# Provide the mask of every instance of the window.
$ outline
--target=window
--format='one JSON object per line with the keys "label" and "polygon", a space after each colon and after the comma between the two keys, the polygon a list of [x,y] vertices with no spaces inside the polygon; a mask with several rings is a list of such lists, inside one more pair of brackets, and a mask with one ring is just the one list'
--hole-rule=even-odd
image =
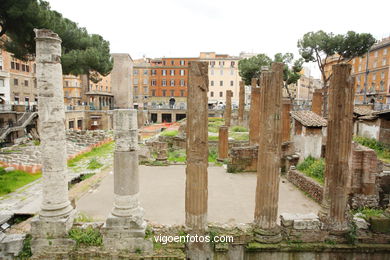
{"label": "window", "polygon": [[74,121],[72,120],[73,121],[69,121],[69,129],[73,129],[74,127]]}
{"label": "window", "polygon": [[223,86],[223,81],[220,81],[220,86]]}
{"label": "window", "polygon": [[162,81],[162,86],[166,86],[167,84],[166,80],[164,78]]}
{"label": "window", "polygon": [[3,70],[3,62],[1,58],[0,61],[0,70]]}
{"label": "window", "polygon": [[213,68],[215,65],[215,61],[210,61],[210,66]]}
{"label": "window", "polygon": [[183,97],[184,97],[184,90],[180,90],[180,96]]}
{"label": "window", "polygon": [[25,97],[25,105],[29,105],[29,97]]}
{"label": "window", "polygon": [[221,75],[223,75],[223,69],[221,67],[220,74]]}
{"label": "window", "polygon": [[361,64],[359,64],[358,69],[359,73],[360,72],[362,68]]}
{"label": "window", "polygon": [[16,65],[15,68],[16,66],[16,70],[20,70],[20,64],[18,63],[14,64]]}
{"label": "window", "polygon": [[5,86],[4,83],[4,79],[0,79],[0,88],[4,87]]}
{"label": "window", "polygon": [[180,76],[184,76],[185,74],[185,70],[180,70]]}
{"label": "window", "polygon": [[148,84],[148,79],[144,78],[143,80],[143,84],[146,85]]}
{"label": "window", "polygon": [[377,61],[374,61],[373,66],[373,68],[376,68],[377,66]]}
{"label": "window", "polygon": [[171,63],[171,65],[174,65],[174,60],[172,60]]}
{"label": "window", "polygon": [[231,61],[231,67],[234,67],[235,65],[235,61]]}
{"label": "window", "polygon": [[381,79],[383,80],[385,77],[385,73],[383,72],[381,72]]}
{"label": "window", "polygon": [[170,96],[172,96],[173,98],[174,94],[174,90],[170,90]]}
{"label": "window", "polygon": [[17,86],[18,84],[18,79],[14,79],[14,85]]}
{"label": "window", "polygon": [[384,49],[383,51],[383,55],[387,55],[387,49]]}
{"label": "window", "polygon": [[148,94],[148,87],[144,87],[143,89],[143,93],[144,95]]}
{"label": "window", "polygon": [[16,97],[15,95],[14,100],[14,104],[18,105],[19,103],[19,97]]}
{"label": "window", "polygon": [[210,74],[213,75],[214,75],[214,69],[211,69]]}
{"label": "window", "polygon": [[376,73],[374,73],[372,77],[372,80],[375,81],[376,79]]}
{"label": "window", "polygon": [[388,59],[384,58],[382,60],[382,66],[385,66],[387,62],[387,60]]}
{"label": "window", "polygon": [[359,75],[357,78],[357,83],[360,83],[361,81],[361,79]]}
{"label": "window", "polygon": [[232,81],[230,81],[230,86],[234,86],[234,82]]}
{"label": "window", "polygon": [[154,86],[156,86],[156,80],[154,79],[151,80],[151,85]]}
{"label": "window", "polygon": [[11,62],[11,69],[15,69],[15,62]]}
{"label": "window", "polygon": [[184,80],[180,80],[180,86],[185,86],[185,81]]}
{"label": "window", "polygon": [[21,69],[22,67],[22,71],[26,71],[26,67],[25,64],[22,64]]}
{"label": "window", "polygon": [[375,57],[378,57],[378,51],[375,51],[374,54]]}
{"label": "window", "polygon": [[180,60],[180,65],[183,66],[185,65],[185,61],[184,60]]}
{"label": "window", "polygon": [[156,70],[154,69],[152,69],[152,75],[156,75]]}
{"label": "window", "polygon": [[29,81],[27,80],[25,80],[24,83],[25,86],[28,86],[29,85]]}
{"label": "window", "polygon": [[170,86],[174,86],[175,85],[175,81],[173,80],[174,79],[170,80]]}
{"label": "window", "polygon": [[170,75],[173,76],[175,75],[175,71],[174,70],[170,70]]}
{"label": "window", "polygon": [[144,69],[143,72],[144,75],[148,75],[148,70]]}
{"label": "window", "polygon": [[166,90],[162,90],[162,96],[164,96],[165,98],[166,94]]}
{"label": "window", "polygon": [[136,78],[135,77],[133,81],[134,85],[138,85],[138,79]]}
{"label": "window", "polygon": [[380,91],[384,91],[384,82],[382,79],[380,82]]}
{"label": "window", "polygon": [[134,95],[138,95],[138,87],[135,86],[134,89]]}
{"label": "window", "polygon": [[210,97],[214,97],[214,92],[212,90],[210,93]]}
{"label": "window", "polygon": [[224,66],[224,61],[219,61],[219,66],[222,66],[220,67]]}
{"label": "window", "polygon": [[210,86],[214,86],[214,81],[210,81]]}
{"label": "window", "polygon": [[223,97],[223,92],[219,92],[219,96],[222,97]]}
{"label": "window", "polygon": [[152,96],[156,96],[156,90],[152,90],[152,94],[151,92]]}
{"label": "window", "polygon": [[162,70],[162,75],[165,76],[166,76],[166,70]]}
{"label": "window", "polygon": [[359,85],[358,83],[356,92],[359,93],[360,91],[360,83]]}
{"label": "window", "polygon": [[166,65],[166,61],[164,59],[163,64],[164,65]]}
{"label": "window", "polygon": [[26,72],[29,72],[29,65],[26,65]]}

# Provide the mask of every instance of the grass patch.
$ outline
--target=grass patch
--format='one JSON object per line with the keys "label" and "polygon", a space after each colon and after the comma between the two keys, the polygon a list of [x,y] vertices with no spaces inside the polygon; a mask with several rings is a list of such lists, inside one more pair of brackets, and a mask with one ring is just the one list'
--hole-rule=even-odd
{"label": "grass patch", "polygon": [[0,166],[0,196],[13,192],[19,188],[40,178],[41,177],[41,173],[31,174],[23,171],[17,170],[6,172],[3,167],[2,169]]}
{"label": "grass patch", "polygon": [[238,141],[248,141],[249,139],[249,134],[247,133],[238,133],[234,132],[229,135],[235,140]]}
{"label": "grass patch", "polygon": [[166,130],[162,132],[161,135],[162,136],[166,136],[173,137],[178,135],[178,130]]}
{"label": "grass patch", "polygon": [[84,159],[94,157],[103,157],[113,152],[114,148],[114,142],[110,142],[101,146],[93,148],[90,152],[87,152],[79,155],[72,159],[68,160],[68,165],[69,167],[73,167],[77,165],[77,163]]}
{"label": "grass patch", "polygon": [[240,126],[233,126],[231,129],[232,132],[248,132],[248,129],[244,127]]}
{"label": "grass patch", "polygon": [[69,232],[69,237],[74,240],[76,241],[77,246],[81,245],[92,246],[101,246],[102,244],[102,235],[99,230],[95,229],[91,227],[89,227],[85,229],[77,228],[72,228]]}
{"label": "grass patch", "polygon": [[218,136],[208,136],[208,141],[218,141]]}
{"label": "grass patch", "polygon": [[214,164],[217,160],[218,154],[218,152],[216,148],[210,148],[209,151],[208,158],[208,162],[214,162]]}
{"label": "grass patch", "polygon": [[86,173],[88,174],[84,174],[80,176],[80,180],[83,181],[95,175],[95,173]]}
{"label": "grass patch", "polygon": [[40,140],[33,140],[33,144],[36,146],[39,146],[40,144]]}
{"label": "grass patch", "polygon": [[378,217],[384,215],[385,211],[381,209],[363,208],[361,209],[353,210],[352,212],[354,215],[358,213],[361,213],[366,221],[369,221],[369,218],[372,217]]}
{"label": "grass patch", "polygon": [[324,177],[325,163],[324,159],[316,159],[311,156],[308,156],[308,157],[304,159],[304,161],[297,165],[297,169],[302,172],[309,177],[310,177],[322,184],[324,184]]}
{"label": "grass patch", "polygon": [[379,158],[389,163],[390,163],[390,146],[380,142],[373,138],[368,138],[359,136],[355,136],[353,140],[358,143],[362,145],[370,148],[374,150]]}
{"label": "grass patch", "polygon": [[223,120],[219,120],[217,121],[212,121],[210,122],[209,120],[208,127],[208,132],[217,133],[219,132],[219,127],[223,125],[224,125],[224,124]]}
{"label": "grass patch", "polygon": [[224,122],[224,118],[218,117],[209,117],[208,120],[208,122]]}
{"label": "grass patch", "polygon": [[169,148],[168,155],[168,161],[173,162],[186,162],[186,151],[183,149],[176,150],[170,149]]}
{"label": "grass patch", "polygon": [[30,259],[32,257],[31,244],[32,236],[29,234],[27,234],[23,242],[23,246],[21,251],[18,257],[18,259]]}
{"label": "grass patch", "polygon": [[84,213],[80,212],[75,219],[74,222],[81,222],[83,223],[94,222],[94,219],[93,218],[89,216]]}
{"label": "grass patch", "polygon": [[96,158],[92,158],[89,162],[87,168],[87,169],[91,169],[92,170],[101,168],[104,165],[100,163]]}

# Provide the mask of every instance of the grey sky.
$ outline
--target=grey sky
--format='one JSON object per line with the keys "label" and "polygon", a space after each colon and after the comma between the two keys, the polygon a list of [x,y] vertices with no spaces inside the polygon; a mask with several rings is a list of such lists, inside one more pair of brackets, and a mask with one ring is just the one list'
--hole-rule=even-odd
{"label": "grey sky", "polygon": [[294,0],[269,0],[265,1],[247,0],[232,1],[228,0],[115,0],[108,1],[97,0],[48,0],[53,8],[85,28],[91,33],[98,33],[111,42],[111,52],[123,52],[130,53],[133,58],[141,58],[144,54],[148,57],[179,56],[193,57],[198,56],[200,51],[213,51],[237,56],[241,51],[265,53],[271,56],[278,52],[292,52],[297,55],[297,41],[304,33],[321,29],[328,32],[341,33],[351,30],[358,32],[369,32],[379,39],[390,35],[390,24],[389,20],[390,0],[353,1],[349,0]]}

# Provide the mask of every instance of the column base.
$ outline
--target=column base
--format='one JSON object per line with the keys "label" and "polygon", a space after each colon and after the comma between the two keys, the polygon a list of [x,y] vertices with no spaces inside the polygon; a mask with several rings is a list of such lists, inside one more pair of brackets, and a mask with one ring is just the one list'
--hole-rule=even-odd
{"label": "column base", "polygon": [[72,228],[76,212],[75,210],[72,210],[69,215],[65,217],[61,217],[45,218],[40,216],[36,216],[31,222],[31,235],[32,233],[31,249],[34,256],[43,254],[46,255],[52,253],[57,253],[59,252],[64,253],[69,252],[73,249],[76,244],[74,240],[67,238],[69,230]]}
{"label": "column base", "polygon": [[116,251],[125,250],[132,253],[139,252],[153,252],[153,241],[145,239],[146,221],[141,221],[143,223],[135,222],[134,218],[130,217],[117,217],[110,214],[107,219],[105,224],[102,229],[103,241],[104,248],[108,250]]}
{"label": "column base", "polygon": [[186,251],[185,249],[186,255],[186,260],[211,259],[209,260],[214,259],[213,254],[213,250],[210,244],[211,243],[186,243]]}
{"label": "column base", "polygon": [[271,229],[267,229],[255,228],[254,231],[254,238],[257,242],[262,243],[270,244],[277,243],[281,242],[282,240],[281,230],[279,226],[275,226],[277,227]]}

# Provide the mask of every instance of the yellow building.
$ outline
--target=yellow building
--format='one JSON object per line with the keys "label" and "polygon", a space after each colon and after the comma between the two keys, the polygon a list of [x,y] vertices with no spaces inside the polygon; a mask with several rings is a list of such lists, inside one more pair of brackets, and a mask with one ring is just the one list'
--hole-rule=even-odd
{"label": "yellow building", "polygon": [[63,78],[64,99],[64,102],[66,106],[80,106],[81,104],[81,81],[80,76],[68,75],[64,75]]}
{"label": "yellow building", "polygon": [[151,67],[150,60],[145,58],[145,59],[134,60],[133,71],[133,78],[132,76],[133,84],[133,97],[134,107],[144,108],[148,107],[150,101],[149,98],[149,88],[151,71]]}

